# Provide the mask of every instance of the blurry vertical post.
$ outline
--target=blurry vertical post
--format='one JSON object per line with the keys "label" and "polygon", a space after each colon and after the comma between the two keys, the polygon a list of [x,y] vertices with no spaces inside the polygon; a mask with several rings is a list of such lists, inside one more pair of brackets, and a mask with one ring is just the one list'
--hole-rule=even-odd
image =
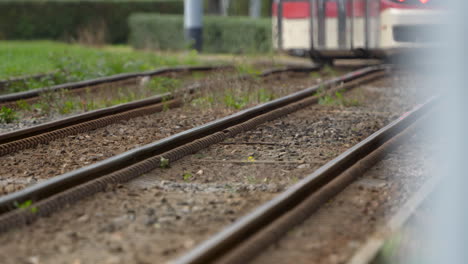
{"label": "blurry vertical post", "polygon": [[202,41],[203,43],[202,35],[203,37],[202,31],[203,25],[202,21],[203,15],[203,0],[184,0],[184,25],[186,41],[191,44],[190,46],[198,51],[202,51]]}
{"label": "blurry vertical post", "polygon": [[261,7],[262,1],[260,0],[250,0],[249,15],[252,18],[259,18],[261,14]]}
{"label": "blurry vertical post", "polygon": [[432,213],[431,229],[432,237],[427,242],[430,246],[431,256],[427,256],[429,260],[420,263],[437,264],[444,263],[457,264],[468,263],[468,125],[468,106],[467,102],[468,96],[468,60],[466,44],[468,40],[468,22],[466,15],[468,4],[467,0],[447,0],[441,1],[446,7],[447,13],[442,24],[446,26],[438,34],[439,38],[446,41],[439,51],[433,55],[438,63],[434,70],[442,74],[437,75],[439,79],[434,81],[439,87],[439,91],[444,97],[436,124],[432,129],[438,132],[444,144],[441,151],[436,154],[436,160],[439,161],[438,172],[441,183],[435,195]]}
{"label": "blurry vertical post", "polygon": [[228,16],[228,11],[230,4],[230,0],[220,0],[221,2],[221,12],[223,16]]}

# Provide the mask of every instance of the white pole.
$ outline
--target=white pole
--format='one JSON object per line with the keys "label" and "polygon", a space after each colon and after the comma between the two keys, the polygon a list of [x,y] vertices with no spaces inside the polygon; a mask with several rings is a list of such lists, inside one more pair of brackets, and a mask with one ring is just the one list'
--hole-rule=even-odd
{"label": "white pole", "polygon": [[198,51],[202,51],[202,31],[203,25],[202,21],[203,15],[203,0],[184,0],[184,25],[186,40],[191,43],[192,47]]}
{"label": "white pole", "polygon": [[252,18],[259,18],[261,13],[261,5],[262,1],[260,0],[250,0],[249,15]]}
{"label": "white pole", "polygon": [[221,2],[221,7],[222,15],[224,16],[228,16],[228,11],[230,3],[230,0],[220,0]]}

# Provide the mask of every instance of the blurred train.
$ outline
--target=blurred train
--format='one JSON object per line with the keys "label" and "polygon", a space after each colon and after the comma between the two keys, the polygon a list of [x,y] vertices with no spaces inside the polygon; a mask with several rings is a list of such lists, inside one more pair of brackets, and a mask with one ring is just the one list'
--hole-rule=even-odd
{"label": "blurred train", "polygon": [[334,59],[341,58],[388,58],[409,51],[432,46],[437,42],[436,31],[439,27],[437,17],[440,11],[437,3],[441,0],[274,0],[273,5],[273,37],[274,47],[279,50],[285,51],[292,55],[303,56],[310,56],[314,61],[323,62],[330,62]]}

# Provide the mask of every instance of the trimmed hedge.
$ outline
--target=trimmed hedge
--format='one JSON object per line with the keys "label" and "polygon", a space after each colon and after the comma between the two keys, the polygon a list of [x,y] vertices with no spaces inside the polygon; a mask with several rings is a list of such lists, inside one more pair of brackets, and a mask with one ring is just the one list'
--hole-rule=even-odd
{"label": "trimmed hedge", "polygon": [[[246,17],[236,17],[204,16],[203,39],[203,52],[214,53],[245,53],[268,52],[272,50],[271,29],[271,19],[266,18],[258,19],[253,19]],[[184,41],[183,21],[183,17],[176,15],[148,14],[134,14],[129,17],[130,36],[129,40],[133,47],[142,49],[179,50],[187,48],[189,45]]]}
{"label": "trimmed hedge", "polygon": [[[231,16],[248,16],[249,12],[250,0],[235,0],[231,1],[230,0],[230,4],[228,8],[228,14]],[[269,17],[271,16],[272,6],[272,1],[274,0],[261,0],[261,16],[264,17]],[[205,14],[210,14],[215,15],[219,14],[216,8],[210,9],[210,1],[220,1],[218,0],[204,0]]]}
{"label": "trimmed hedge", "polygon": [[76,40],[83,37],[92,38],[94,34],[105,35],[102,37],[106,42],[115,43],[123,43],[127,41],[129,31],[127,21],[128,16],[132,13],[137,12],[155,12],[173,14],[179,14],[183,13],[183,1],[108,1],[110,0],[93,1],[15,1],[0,1],[0,39],[44,39],[67,40]]}

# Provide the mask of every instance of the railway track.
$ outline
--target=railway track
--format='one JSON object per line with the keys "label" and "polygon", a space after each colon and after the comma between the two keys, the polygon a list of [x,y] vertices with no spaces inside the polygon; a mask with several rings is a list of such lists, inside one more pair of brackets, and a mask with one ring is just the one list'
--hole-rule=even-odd
{"label": "railway track", "polygon": [[34,100],[44,93],[56,92],[64,90],[73,91],[82,90],[91,87],[101,87],[115,83],[124,84],[135,84],[139,78],[156,76],[170,73],[174,73],[204,71],[208,71],[228,69],[232,69],[232,66],[220,65],[222,66],[190,66],[170,67],[162,68],[150,71],[133,73],[127,73],[104,77],[88,80],[76,82],[61,84],[49,87],[34,89],[22,92],[0,95],[0,106],[10,106],[20,99],[29,102]]}
{"label": "railway track", "polygon": [[[65,180],[63,175],[3,197],[12,197],[21,193],[28,193],[21,201],[18,197],[4,204],[0,224],[3,231],[12,231],[4,234],[1,240],[4,244],[1,251],[6,252],[13,246],[24,256],[41,256],[41,260],[60,262],[60,257],[46,258],[56,250],[42,245],[32,249],[29,245],[38,239],[50,236],[58,237],[69,236],[74,242],[60,241],[60,252],[67,253],[67,261],[74,260],[87,262],[104,261],[103,256],[116,255],[122,264],[140,261],[158,261],[167,260],[198,244],[208,236],[236,219],[237,226],[252,215],[237,219],[256,206],[273,198],[269,205],[303,186],[309,177],[290,187],[296,176],[302,176],[317,169],[335,155],[328,151],[342,152],[358,139],[364,138],[396,116],[391,111],[399,108],[395,105],[389,108],[373,107],[361,112],[349,109],[331,108],[319,105],[313,106],[319,99],[309,90],[299,102],[292,100],[276,109],[268,109],[258,106],[223,119],[224,124],[215,122],[172,137],[134,151],[114,158],[104,167],[99,168],[105,161],[69,174],[78,179],[78,175],[90,169],[88,176],[81,175],[84,182],[70,190],[61,184],[65,182],[71,186],[72,178]],[[377,148],[397,131],[406,127],[429,107],[431,102],[404,116],[374,135],[360,144],[359,152],[362,158],[366,153],[362,149]],[[375,85],[371,81],[383,76],[382,67],[361,75],[348,74],[354,78],[343,84],[330,86],[333,92],[341,89],[369,83],[368,91],[374,91]],[[228,238],[223,245],[211,244],[224,250],[203,260],[226,261],[230,259],[236,263],[238,248],[233,251]],[[359,157],[343,158],[343,154],[331,162],[343,170]],[[201,249],[196,249],[178,261],[199,261]],[[45,215],[50,215],[58,210],[55,214],[17,232],[9,229],[30,223]],[[55,181],[56,185],[49,185],[49,192],[30,192],[33,188],[50,184]],[[371,97],[372,93],[366,93],[367,98],[379,106],[391,102]],[[330,179],[316,178],[311,185],[320,188]],[[114,165],[130,165],[133,161],[138,163],[116,172],[109,170]],[[4,256],[5,262],[17,262],[23,259]],[[65,210],[60,209],[81,199],[85,200]],[[144,162],[138,162],[133,155],[139,151]],[[259,178],[247,178],[251,171],[256,171]],[[182,140],[181,146],[173,146],[171,140]],[[249,251],[240,258],[250,259],[253,255]],[[308,194],[302,188],[302,193],[294,196],[305,198]],[[181,157],[205,148],[194,156]],[[274,199],[276,192],[287,190]],[[96,245],[96,251],[84,245]],[[61,248],[70,243],[75,244],[70,248]],[[349,93],[360,94],[359,88]],[[127,239],[132,248],[124,246]],[[323,172],[329,164],[317,170]],[[261,228],[252,234],[263,233]],[[145,172],[145,177],[134,178]],[[131,180],[127,185],[118,184]],[[259,115],[249,112],[255,109]],[[346,161],[336,162],[340,157]],[[97,179],[89,179],[96,176],[103,176]],[[29,241],[24,241],[26,232]],[[17,201],[12,207],[11,201]],[[22,206],[29,203],[29,207]]]}
{"label": "railway track", "polygon": [[[173,162],[183,157],[245,131],[265,122],[298,110],[312,104],[317,103],[319,96],[313,94],[327,87],[331,92],[348,89],[382,76],[388,68],[387,66],[373,66],[344,75],[321,84],[246,110],[196,128],[174,135],[170,137],[116,156],[109,159],[78,170],[55,177],[19,191],[0,197],[0,210],[3,214],[0,221],[1,230],[5,231],[16,225],[28,223],[40,216],[47,215],[68,203],[79,200],[93,193],[104,190],[108,185],[127,181],[153,169],[163,166],[167,162]],[[22,210],[17,210],[17,205],[32,201],[38,209],[38,213],[33,213]]]}
{"label": "railway track", "polygon": [[172,263],[184,264],[189,263],[248,263],[272,244],[278,241],[288,232],[305,220],[315,211],[381,160],[391,151],[395,149],[406,138],[414,134],[421,125],[421,121],[434,106],[437,100],[433,98],[370,136],[320,168],[278,196],[258,208],[221,232],[215,235],[188,253]]}
{"label": "railway track", "polygon": [[[183,103],[183,98],[199,89],[207,83],[198,83],[175,93],[166,93],[140,100],[87,112],[69,117],[28,128],[22,129],[7,133],[0,134],[0,156],[15,152],[24,149],[47,143],[56,139],[89,131],[109,125],[123,120],[127,120],[135,117],[152,114],[167,109],[181,106]],[[171,68],[145,73],[121,75],[84,82],[67,84],[59,87],[56,89],[76,89],[85,86],[95,85],[105,83],[111,83],[143,76],[151,76],[174,71],[199,71],[218,70],[226,67],[205,67]],[[291,72],[308,72],[320,69],[316,67],[286,67],[267,70],[259,74],[258,77],[263,78],[277,74]],[[237,77],[233,77],[230,79],[245,80],[255,77],[251,75],[244,75]],[[39,94],[41,90],[28,92],[28,96],[32,94]],[[19,95],[13,95],[16,101]]]}
{"label": "railway track", "polygon": [[[123,86],[138,86],[140,81],[145,78],[152,78],[158,76],[164,76],[177,74],[181,75],[189,73],[201,72],[232,71],[236,68],[230,65],[216,65],[214,66],[189,66],[167,67],[145,72],[127,73],[87,80],[61,84],[49,87],[39,88],[26,91],[0,95],[0,106],[13,107],[17,107],[17,101],[29,103],[33,103],[39,100],[41,95],[66,91],[70,94],[82,94],[90,91],[103,90],[108,87]],[[305,72],[316,71],[321,68],[317,66],[306,67],[302,66],[286,66],[266,70],[259,74],[258,77],[264,77],[284,72]],[[248,79],[254,77],[250,74],[245,74],[233,78]],[[4,86],[8,85],[9,81],[4,81]],[[22,79],[17,80],[13,78],[13,81],[21,81]],[[41,75],[33,78],[39,78],[43,76]]]}

